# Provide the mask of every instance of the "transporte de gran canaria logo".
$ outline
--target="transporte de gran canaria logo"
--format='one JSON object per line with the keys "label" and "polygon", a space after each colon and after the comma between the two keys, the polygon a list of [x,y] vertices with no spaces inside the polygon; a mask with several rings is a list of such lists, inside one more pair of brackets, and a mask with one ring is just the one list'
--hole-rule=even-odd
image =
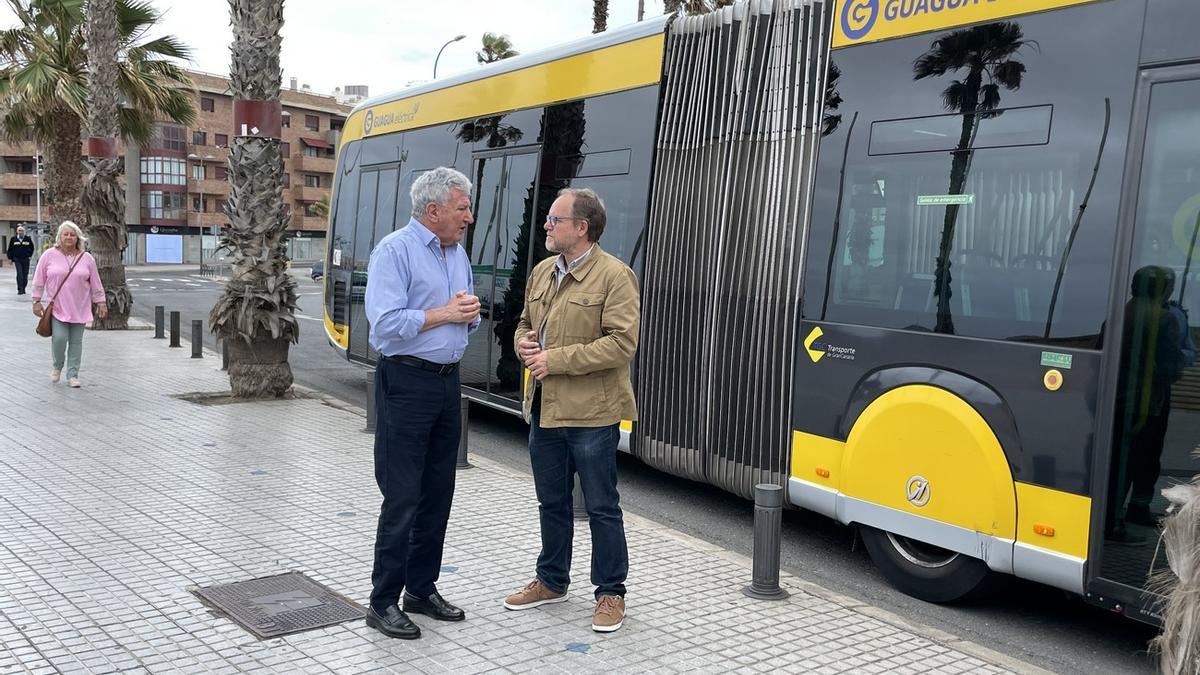
{"label": "transporte de gran canaria logo", "polygon": [[839,0],[841,4],[836,16],[838,29],[834,35],[833,48],[859,43],[888,39],[969,24],[1096,1],[1092,0]]}
{"label": "transporte de gran canaria logo", "polygon": [[820,361],[827,356],[831,359],[853,361],[856,357],[856,348],[836,345],[830,343],[822,339],[824,332],[820,327],[816,327],[808,334],[803,343],[808,355],[814,364]]}

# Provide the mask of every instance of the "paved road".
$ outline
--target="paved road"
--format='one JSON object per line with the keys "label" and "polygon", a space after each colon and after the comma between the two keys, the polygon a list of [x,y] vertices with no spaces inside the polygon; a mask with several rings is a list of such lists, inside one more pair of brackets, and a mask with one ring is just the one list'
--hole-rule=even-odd
{"label": "paved road", "polygon": [[[1154,630],[1086,605],[1080,599],[1044,586],[1010,579],[1004,582],[992,598],[964,606],[939,606],[917,601],[894,590],[882,579],[849,528],[807,512],[796,511],[785,513],[782,562],[786,570],[836,591],[1044,667],[1063,673],[1126,673],[1153,672],[1152,663],[1143,651]],[[664,474],[627,457],[621,457],[621,488],[624,505],[630,510],[747,556],[752,554],[752,504],[714,488]],[[344,361],[327,345],[320,321],[320,283],[301,278],[300,283],[302,318],[300,345],[294,346],[291,361],[297,382],[361,406],[365,405],[365,371]],[[184,319],[205,317],[220,291],[219,283],[177,271],[133,272],[129,271],[137,316],[151,320],[155,303],[181,310]],[[528,472],[524,424],[505,414],[475,406],[472,412],[472,449],[512,467]],[[630,592],[636,592],[634,569]]]}

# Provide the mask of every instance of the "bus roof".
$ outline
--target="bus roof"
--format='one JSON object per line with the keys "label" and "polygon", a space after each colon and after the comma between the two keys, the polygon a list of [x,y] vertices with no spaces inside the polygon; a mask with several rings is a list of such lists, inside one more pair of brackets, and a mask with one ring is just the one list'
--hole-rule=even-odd
{"label": "bus roof", "polygon": [[664,15],[585,37],[569,42],[484,65],[464,73],[395,91],[365,100],[356,105],[351,114],[364,109],[433,92],[578,55],[650,36],[663,34],[671,17]]}

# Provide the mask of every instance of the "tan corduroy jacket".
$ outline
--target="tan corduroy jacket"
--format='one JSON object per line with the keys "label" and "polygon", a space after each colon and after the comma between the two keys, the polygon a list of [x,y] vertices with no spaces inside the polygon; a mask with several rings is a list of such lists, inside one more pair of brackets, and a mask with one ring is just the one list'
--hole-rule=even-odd
{"label": "tan corduroy jacket", "polygon": [[[515,345],[527,331],[544,332],[544,347],[548,353],[548,375],[543,379],[539,422],[542,427],[600,427],[638,418],[630,376],[630,365],[637,347],[640,318],[640,300],[636,277],[628,266],[596,245],[589,256],[576,268],[565,275],[559,288],[555,286],[555,255],[543,261],[535,267],[528,281],[524,308],[514,338]],[[536,382],[525,370],[523,413],[529,422]]]}

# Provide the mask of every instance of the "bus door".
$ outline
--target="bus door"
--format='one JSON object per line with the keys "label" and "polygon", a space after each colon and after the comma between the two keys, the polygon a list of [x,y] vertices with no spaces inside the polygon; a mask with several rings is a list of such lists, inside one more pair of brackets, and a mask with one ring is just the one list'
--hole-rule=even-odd
{"label": "bus door", "polygon": [[1124,610],[1133,615],[1146,611],[1143,591],[1152,573],[1166,569],[1165,551],[1158,545],[1159,525],[1168,504],[1161,490],[1189,480],[1200,472],[1200,461],[1195,454],[1200,439],[1200,372],[1196,346],[1200,331],[1200,65],[1143,71],[1140,82],[1122,221],[1130,225],[1121,249],[1128,252],[1126,273],[1118,275],[1108,325],[1114,351],[1108,367],[1108,396],[1113,416],[1100,433],[1110,434],[1112,450],[1106,462],[1097,462],[1095,484],[1106,489],[1106,499],[1097,500],[1093,531],[1100,557],[1090,595],[1135,605]]}
{"label": "bus door", "polygon": [[521,386],[521,366],[513,345],[513,337],[524,302],[524,283],[511,283],[517,261],[529,261],[533,215],[536,209],[539,147],[475,153],[472,179],[474,183],[473,208],[474,221],[462,243],[470,257],[476,294],[481,301],[481,325],[470,341],[460,367],[462,385],[485,402],[509,408],[519,405]]}
{"label": "bus door", "polygon": [[369,345],[369,335],[370,329],[365,310],[365,295],[370,257],[376,243],[394,229],[399,171],[396,165],[377,167],[364,167],[359,176],[356,217],[354,221],[353,238],[350,248],[353,254],[349,264],[351,281],[348,289],[349,343],[348,351],[350,360],[373,364],[378,355]]}

